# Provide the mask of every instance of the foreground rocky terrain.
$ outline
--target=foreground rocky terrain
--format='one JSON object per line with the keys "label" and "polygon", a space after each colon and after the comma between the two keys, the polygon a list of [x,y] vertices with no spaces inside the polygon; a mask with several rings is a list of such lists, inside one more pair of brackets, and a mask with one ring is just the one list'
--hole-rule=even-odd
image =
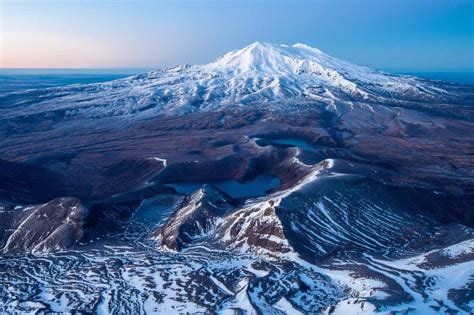
{"label": "foreground rocky terrain", "polygon": [[236,313],[275,314],[437,313],[470,314],[474,308],[474,159],[474,87],[391,75],[341,61],[306,45],[283,46],[255,43],[206,65],[177,67],[104,83],[22,91],[0,95],[0,311],[13,312],[62,311],[92,313]]}

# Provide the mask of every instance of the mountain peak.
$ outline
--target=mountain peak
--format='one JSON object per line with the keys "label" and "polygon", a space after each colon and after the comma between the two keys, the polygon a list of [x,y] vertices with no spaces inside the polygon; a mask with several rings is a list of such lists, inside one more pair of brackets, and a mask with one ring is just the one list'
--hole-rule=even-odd
{"label": "mountain peak", "polygon": [[224,55],[206,66],[210,69],[216,69],[226,71],[230,70],[239,74],[251,72],[253,73],[260,72],[279,75],[291,73],[295,73],[296,69],[308,59],[319,59],[322,53],[319,50],[303,44],[296,44],[292,46],[284,45],[280,45],[257,41],[241,49],[232,51]]}
{"label": "mountain peak", "polygon": [[256,41],[243,48],[244,49],[256,49],[254,48],[261,49],[267,47],[272,46],[272,44],[264,42]]}

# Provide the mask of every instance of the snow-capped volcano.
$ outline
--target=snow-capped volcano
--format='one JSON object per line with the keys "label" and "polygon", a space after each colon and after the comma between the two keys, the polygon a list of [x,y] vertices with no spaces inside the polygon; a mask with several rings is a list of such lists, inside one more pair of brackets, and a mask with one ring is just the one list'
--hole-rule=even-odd
{"label": "snow-capped volcano", "polygon": [[332,102],[336,99],[345,98],[367,100],[396,95],[402,98],[427,98],[446,92],[416,78],[404,76],[396,76],[335,58],[317,49],[300,43],[292,46],[256,42],[244,48],[227,53],[209,64],[165,69],[149,73],[137,78],[153,80],[152,86],[157,88],[155,96],[162,95],[176,106],[194,105],[200,108],[213,108],[228,104],[246,104],[272,101],[303,100]]}
{"label": "snow-capped volcano", "polygon": [[[152,71],[145,74],[103,83],[47,89],[36,93],[45,94],[44,101],[31,107],[23,104],[20,110],[29,114],[42,112],[46,110],[66,110],[68,114],[80,113],[89,116],[114,116],[135,113],[159,114],[168,113],[180,114],[202,110],[218,109],[231,105],[259,105],[270,102],[289,104],[313,102],[329,105],[336,110],[335,102],[341,100],[372,102],[384,99],[425,101],[435,98],[447,98],[450,94],[432,82],[406,76],[396,76],[335,58],[316,49],[303,44],[297,44],[290,46],[256,42],[242,49],[229,52],[211,63],[200,65],[186,65]],[[7,95],[5,102],[15,106],[15,96],[12,103]]]}
{"label": "snow-capped volcano", "polygon": [[[341,73],[346,73],[351,65],[331,57],[314,48],[301,44],[296,44],[292,46],[267,44],[256,42],[240,50],[229,52],[214,62],[201,67],[205,73],[212,73],[222,77],[231,77],[227,89],[237,102],[242,95],[241,102],[250,99],[273,99],[279,97],[311,97],[322,93],[313,89],[325,86],[339,89],[362,96],[366,96],[365,92],[358,88],[356,84],[345,78]],[[352,69],[352,72],[368,72],[365,67],[357,67],[361,69]],[[247,92],[243,96],[242,91]]]}

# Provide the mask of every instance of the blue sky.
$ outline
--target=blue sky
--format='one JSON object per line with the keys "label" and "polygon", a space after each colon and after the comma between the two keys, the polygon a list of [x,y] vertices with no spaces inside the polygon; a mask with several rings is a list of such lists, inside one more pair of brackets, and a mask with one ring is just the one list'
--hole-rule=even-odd
{"label": "blue sky", "polygon": [[79,68],[142,68],[159,67],[187,63],[207,63],[229,50],[240,48],[254,41],[291,44],[302,42],[322,50],[336,57],[378,68],[435,70],[467,69],[474,70],[474,0],[334,0],[292,1],[274,0],[232,1],[228,0],[186,1],[56,0],[0,0],[0,67]]}

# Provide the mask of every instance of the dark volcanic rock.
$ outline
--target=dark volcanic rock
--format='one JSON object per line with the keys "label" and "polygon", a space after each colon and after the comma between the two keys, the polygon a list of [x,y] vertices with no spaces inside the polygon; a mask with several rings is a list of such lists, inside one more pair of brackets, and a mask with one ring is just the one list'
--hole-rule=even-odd
{"label": "dark volcanic rock", "polygon": [[160,246],[168,249],[177,250],[181,250],[197,240],[205,236],[214,227],[216,220],[234,209],[236,205],[235,201],[229,196],[212,185],[204,185],[203,187],[185,199],[179,208],[172,215],[165,224],[153,233],[153,237],[157,240]]}

